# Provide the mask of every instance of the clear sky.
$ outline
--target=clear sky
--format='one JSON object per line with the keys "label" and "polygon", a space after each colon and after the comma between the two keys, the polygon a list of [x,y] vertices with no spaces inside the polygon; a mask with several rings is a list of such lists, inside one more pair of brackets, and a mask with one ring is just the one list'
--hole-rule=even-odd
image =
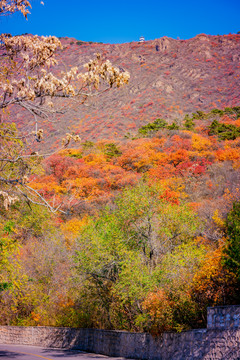
{"label": "clear sky", "polygon": [[0,17],[0,32],[16,34],[30,33],[40,35],[49,35],[74,37],[79,40],[109,43],[119,43],[136,41],[143,35],[147,41],[166,36],[174,38],[187,39],[201,33],[213,35],[235,33],[240,32],[240,0],[181,0],[148,0],[144,1],[128,0],[110,1],[84,0],[43,0],[44,5],[38,0],[33,0],[31,12],[27,22],[21,14],[15,14],[8,17]]}

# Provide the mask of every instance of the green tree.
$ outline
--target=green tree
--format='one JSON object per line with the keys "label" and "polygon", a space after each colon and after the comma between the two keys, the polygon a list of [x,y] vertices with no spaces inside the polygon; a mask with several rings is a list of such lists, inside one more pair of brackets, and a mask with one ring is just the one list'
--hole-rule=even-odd
{"label": "green tree", "polygon": [[237,275],[240,284],[240,202],[235,202],[232,209],[227,216],[226,224],[227,244],[224,253],[223,261],[225,266],[231,271]]}
{"label": "green tree", "polygon": [[188,114],[184,117],[185,122],[184,123],[184,127],[188,130],[193,130],[193,129],[195,125],[195,124],[192,118],[190,118]]}
{"label": "green tree", "polygon": [[167,126],[167,129],[172,130],[179,130],[179,126],[177,124],[175,120],[172,124]]}
{"label": "green tree", "polygon": [[240,131],[238,127],[234,125],[221,123],[219,121],[215,120],[211,123],[211,124],[209,128],[209,135],[218,135],[218,137],[222,140],[233,140],[240,136]]}
{"label": "green tree", "polygon": [[150,123],[139,128],[138,133],[142,135],[146,135],[147,136],[152,134],[158,131],[167,127],[167,123],[166,120],[162,119],[156,119],[154,122]]}
{"label": "green tree", "polygon": [[90,301],[95,303],[97,307],[102,309],[100,322],[102,326],[120,328],[131,330],[142,330],[147,328],[147,316],[142,306],[146,294],[154,289],[161,281],[161,264],[165,256],[181,244],[189,242],[197,231],[199,224],[195,215],[187,206],[172,204],[163,198],[161,188],[150,186],[146,183],[142,182],[135,187],[125,189],[122,195],[117,198],[112,209],[105,209],[99,217],[88,224],[78,239],[78,249],[75,260],[78,273],[85,278],[85,285]]}

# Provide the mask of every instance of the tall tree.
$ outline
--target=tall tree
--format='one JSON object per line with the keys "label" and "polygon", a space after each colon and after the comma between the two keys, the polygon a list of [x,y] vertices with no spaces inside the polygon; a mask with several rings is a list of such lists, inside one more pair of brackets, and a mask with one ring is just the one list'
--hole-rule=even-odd
{"label": "tall tree", "polygon": [[[29,139],[34,139],[39,143],[43,137],[43,131],[40,127],[39,119],[48,118],[54,113],[64,110],[54,107],[52,98],[61,98],[67,101],[73,97],[81,103],[85,102],[88,97],[97,95],[114,87],[120,87],[129,81],[129,72],[121,71],[108,61],[103,61],[100,54],[97,54],[95,59],[91,60],[85,65],[85,73],[76,67],[63,72],[59,79],[49,68],[57,64],[55,54],[57,49],[61,48],[61,41],[56,36],[42,37],[29,35],[13,36],[9,34],[1,34],[0,40],[0,118],[11,105],[19,106],[30,113],[34,118],[35,126],[28,133],[20,134],[11,126],[1,123],[0,134],[0,181],[2,190],[0,195],[7,207],[21,196],[30,202],[41,203],[54,212],[54,208],[35,190],[28,185],[28,178],[32,171],[31,161],[40,155],[32,152],[26,146]],[[7,15],[19,11],[26,17],[29,12],[30,2],[25,0],[1,0],[0,5],[0,15]],[[67,146],[71,140],[80,141],[79,136],[68,133],[63,140],[63,147]]]}
{"label": "tall tree", "polygon": [[235,202],[232,209],[227,216],[226,226],[227,240],[227,245],[224,254],[223,261],[225,266],[231,271],[236,274],[240,285],[240,202]]}

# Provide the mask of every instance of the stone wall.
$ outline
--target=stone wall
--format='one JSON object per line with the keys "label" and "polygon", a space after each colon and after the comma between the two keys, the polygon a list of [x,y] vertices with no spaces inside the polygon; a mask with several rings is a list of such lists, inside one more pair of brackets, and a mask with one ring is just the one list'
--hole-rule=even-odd
{"label": "stone wall", "polygon": [[240,305],[235,305],[237,306],[226,306],[210,307],[208,308],[207,317],[207,328],[210,329],[222,329],[239,328],[240,324]]}
{"label": "stone wall", "polygon": [[[33,345],[38,346],[60,348],[69,348],[113,356],[130,358],[134,359],[165,360],[240,360],[240,326],[229,326],[230,322],[226,320],[220,328],[217,324],[214,329],[212,325],[206,329],[193,330],[180,333],[165,333],[161,336],[157,337],[153,337],[149,334],[145,333],[132,333],[121,331],[113,331],[90,329],[57,328],[47,327],[26,327],[0,326],[0,343]],[[233,315],[238,313],[240,306],[238,307],[227,307],[209,308],[208,315],[215,316],[215,324],[223,323],[217,320],[223,313],[226,319],[227,313],[231,314],[230,318],[234,319]]]}

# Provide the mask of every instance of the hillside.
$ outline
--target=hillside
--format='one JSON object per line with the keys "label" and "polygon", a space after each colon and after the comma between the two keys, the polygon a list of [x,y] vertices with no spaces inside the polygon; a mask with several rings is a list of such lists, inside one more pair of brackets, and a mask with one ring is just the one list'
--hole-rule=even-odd
{"label": "hillside", "polygon": [[[65,326],[149,332],[156,335],[166,331],[179,331],[206,327],[206,311],[209,306],[240,304],[240,136],[239,67],[239,35],[215,36],[200,35],[193,39],[185,41],[165,38],[140,44],[136,43],[117,45],[83,43],[74,39],[62,39],[63,48],[58,54],[59,64],[55,71],[59,74],[63,68],[83,64],[99,51],[113,63],[131,73],[130,84],[118,90],[111,89],[94,102],[81,105],[77,102],[66,103],[58,99],[56,105],[68,107],[68,111],[57,115],[55,119],[44,119],[38,122],[47,135],[43,141],[30,135],[34,143],[41,147],[41,153],[60,144],[65,132],[75,131],[81,135],[82,141],[51,153],[44,157],[29,149],[13,124],[0,122],[1,147],[0,236],[0,323],[4,325]],[[26,130],[35,126],[34,120],[17,108],[2,112],[4,117]]]}
{"label": "hillside", "polygon": [[[36,162],[27,184],[54,208],[60,207],[60,212],[53,214],[44,207],[27,201],[17,201],[7,208],[2,201],[0,207],[1,264],[0,269],[0,312],[1,324],[88,327],[137,331],[146,331],[156,334],[166,331],[179,331],[206,326],[206,310],[208,306],[239,304],[240,272],[239,226],[240,220],[240,106],[223,110],[215,109],[208,113],[199,112],[190,117],[186,117],[181,128],[159,121],[152,122],[140,128],[137,137],[115,142],[111,140],[87,141],[81,143],[77,149],[65,149],[48,157],[40,164]],[[32,166],[31,160],[26,165]]]}
{"label": "hillside", "polygon": [[[123,89],[111,91],[102,95],[85,106],[78,103],[73,103],[65,114],[58,114],[52,123],[45,119],[40,125],[48,135],[45,139],[46,147],[56,147],[56,142],[60,142],[65,133],[71,131],[81,135],[83,140],[120,139],[128,132],[134,135],[139,127],[157,118],[163,118],[170,122],[174,120],[178,122],[182,119],[184,114],[194,112],[199,110],[208,111],[214,108],[222,108],[236,106],[240,101],[240,84],[239,80],[240,72],[240,35],[235,35],[212,36],[201,34],[189,40],[176,40],[166,37],[142,43],[111,44],[87,43],[70,38],[61,38],[63,49],[59,51],[57,56],[59,63],[53,71],[59,74],[61,70],[75,66],[81,66],[97,53],[101,53],[104,58],[108,59],[115,65],[130,72],[131,76],[129,85]],[[16,108],[12,110],[17,123],[23,127],[32,122],[32,117]]]}

